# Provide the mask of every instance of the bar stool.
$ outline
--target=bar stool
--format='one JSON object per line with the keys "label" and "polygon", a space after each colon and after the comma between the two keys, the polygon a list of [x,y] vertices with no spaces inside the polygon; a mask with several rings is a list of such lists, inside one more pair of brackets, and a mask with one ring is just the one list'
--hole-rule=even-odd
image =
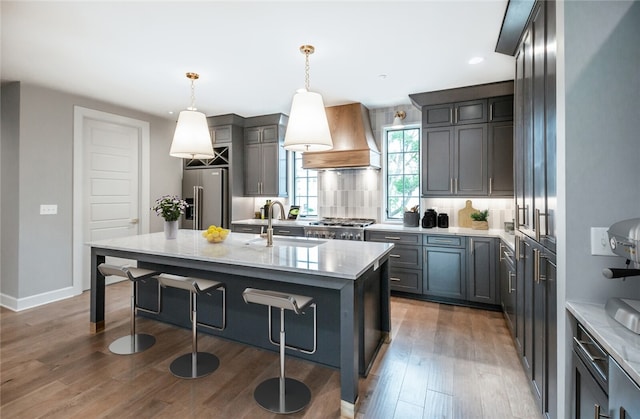
{"label": "bar stool", "polygon": [[158,288],[158,296],[157,311],[150,310],[137,305],[137,292],[138,282],[155,276],[159,273],[151,270],[132,267],[124,267],[103,263],[98,266],[99,271],[104,277],[112,275],[127,278],[131,281],[132,288],[131,295],[130,334],[119,338],[110,344],[109,349],[112,353],[123,355],[128,355],[141,352],[149,348],[155,344],[155,337],[148,334],[136,334],[136,324],[135,319],[137,310],[157,314],[160,312],[161,301],[160,298],[160,291]]}
{"label": "bar stool", "polygon": [[[186,290],[190,292],[190,318],[192,325],[192,352],[180,356],[171,363],[170,368],[172,374],[180,378],[191,379],[202,377],[211,373],[217,369],[219,365],[219,360],[214,354],[203,352],[198,352],[197,347],[197,327],[198,325],[221,331],[225,329],[226,325],[226,291],[224,283],[211,280],[161,273],[158,278],[159,283],[164,287],[171,287]],[[214,325],[198,322],[197,317],[197,296],[204,292],[210,295],[208,291],[218,290],[222,292],[222,326],[220,327]]]}
{"label": "bar stool", "polygon": [[[303,383],[297,380],[285,377],[285,348],[287,348],[308,354],[315,353],[317,346],[317,330],[316,305],[311,297],[250,288],[246,288],[243,292],[244,303],[254,303],[268,306],[269,315],[268,326],[270,343],[280,346],[280,376],[268,379],[257,386],[254,392],[254,398],[261,407],[273,413],[286,414],[297,412],[306,407],[310,401],[311,397],[310,389]],[[307,307],[313,307],[314,337],[313,349],[309,350],[303,348],[286,345],[284,321],[284,310],[290,310],[297,314],[303,314]],[[271,307],[280,308],[280,342],[274,342],[271,337]]]}

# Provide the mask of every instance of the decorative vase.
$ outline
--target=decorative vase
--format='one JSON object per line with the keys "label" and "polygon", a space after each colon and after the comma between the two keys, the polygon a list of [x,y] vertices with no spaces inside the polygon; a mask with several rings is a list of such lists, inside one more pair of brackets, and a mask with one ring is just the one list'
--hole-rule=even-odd
{"label": "decorative vase", "polygon": [[178,230],[178,222],[177,220],[175,221],[164,221],[164,228],[165,238],[168,239],[175,239],[177,238]]}
{"label": "decorative vase", "polygon": [[409,227],[418,227],[420,222],[420,216],[418,212],[404,212],[403,223],[404,226]]}
{"label": "decorative vase", "polygon": [[472,223],[472,229],[479,230],[488,230],[488,221],[479,221],[473,220]]}

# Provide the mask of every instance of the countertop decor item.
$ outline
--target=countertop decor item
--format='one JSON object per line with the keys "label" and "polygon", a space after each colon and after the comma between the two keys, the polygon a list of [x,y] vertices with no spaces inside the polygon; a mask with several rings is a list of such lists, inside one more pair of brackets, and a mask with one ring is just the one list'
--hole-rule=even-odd
{"label": "countertop decor item", "polygon": [[403,221],[403,225],[407,227],[418,227],[420,224],[420,214],[416,211],[405,211],[404,214]]}
{"label": "countertop decor item", "polygon": [[488,222],[487,220],[489,211],[487,210],[476,212],[471,214],[470,216],[472,220],[472,229],[479,230],[488,230]]}
{"label": "countertop decor item", "polygon": [[471,228],[472,224],[471,214],[479,211],[472,207],[472,200],[467,200],[464,208],[458,211],[458,227]]}
{"label": "countertop decor item", "polygon": [[180,217],[185,211],[188,205],[185,200],[180,199],[177,196],[165,195],[162,197],[157,199],[155,205],[150,209],[156,212],[157,215],[163,217],[165,221],[164,226],[165,237],[168,239],[174,239],[177,237],[178,227],[178,221]]}

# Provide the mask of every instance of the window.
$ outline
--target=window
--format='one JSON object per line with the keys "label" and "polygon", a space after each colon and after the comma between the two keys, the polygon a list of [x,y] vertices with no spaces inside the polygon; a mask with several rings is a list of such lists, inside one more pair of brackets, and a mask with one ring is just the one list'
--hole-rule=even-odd
{"label": "window", "polygon": [[294,167],[294,172],[293,176],[294,182],[294,205],[298,205],[300,208],[299,215],[304,216],[318,216],[318,196],[317,171],[313,170],[309,170],[302,168],[302,153],[293,153],[295,162]]}
{"label": "window", "polygon": [[385,187],[386,197],[386,211],[388,220],[402,220],[404,211],[419,204],[420,196],[420,128],[407,126],[401,129],[385,129],[386,169]]}

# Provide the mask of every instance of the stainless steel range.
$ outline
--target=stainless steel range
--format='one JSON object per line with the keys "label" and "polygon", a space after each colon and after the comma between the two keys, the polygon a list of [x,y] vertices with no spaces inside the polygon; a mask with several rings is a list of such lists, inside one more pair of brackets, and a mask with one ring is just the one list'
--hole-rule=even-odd
{"label": "stainless steel range", "polygon": [[307,237],[330,239],[349,240],[364,241],[364,228],[369,225],[374,224],[375,220],[371,219],[349,218],[323,218],[317,221],[313,222],[304,227],[305,235]]}

